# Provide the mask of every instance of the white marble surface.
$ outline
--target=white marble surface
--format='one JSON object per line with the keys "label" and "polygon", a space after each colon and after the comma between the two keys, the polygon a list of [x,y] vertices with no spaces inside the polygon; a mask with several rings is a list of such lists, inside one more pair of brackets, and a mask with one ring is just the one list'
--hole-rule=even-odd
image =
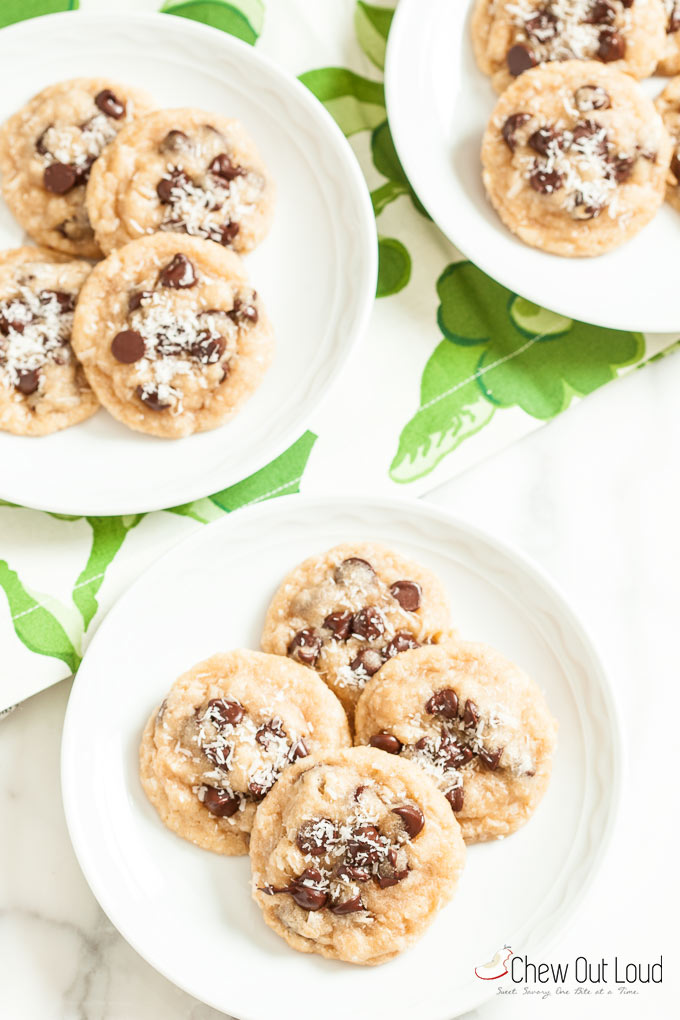
{"label": "white marble surface", "polygon": [[[607,662],[620,700],[628,747],[628,767],[620,822],[602,874],[551,959],[571,959],[580,954],[635,960],[665,959],[664,984],[627,997],[498,1000],[473,1014],[479,1020],[580,1016],[671,1017],[676,1006],[672,957],[678,947],[676,911],[669,907],[678,894],[677,817],[678,619],[678,564],[680,560],[680,483],[677,470],[680,451],[680,356],[675,355],[606,387],[560,419],[426,497],[483,526],[536,558],[557,579],[591,630]],[[220,1015],[177,990],[141,960],[114,931],[92,897],[75,860],[64,824],[59,785],[59,742],[69,684],[64,683],[31,699],[0,724],[0,1017],[15,1020],[214,1020]]]}

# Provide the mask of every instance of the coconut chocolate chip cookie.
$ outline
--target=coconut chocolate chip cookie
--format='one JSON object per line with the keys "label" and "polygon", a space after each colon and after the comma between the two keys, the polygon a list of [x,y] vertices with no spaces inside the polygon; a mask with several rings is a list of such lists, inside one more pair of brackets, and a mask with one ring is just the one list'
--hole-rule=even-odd
{"label": "coconut chocolate chip cookie", "polygon": [[340,545],[299,565],[284,579],[268,610],[261,644],[265,651],[288,656],[316,670],[341,700],[351,720],[356,703],[367,680],[389,659],[407,649],[438,640],[450,628],[448,599],[439,581],[428,571],[377,543],[355,543]]}
{"label": "coconut chocolate chip cookie", "polygon": [[663,199],[671,148],[670,139],[653,104],[629,76],[593,62],[574,61],[535,68],[514,82],[500,97],[485,132],[482,147],[483,180],[490,200],[506,226],[527,244],[562,256],[594,256],[610,250],[630,238],[652,219]]}
{"label": "coconut chocolate chip cookie", "polygon": [[680,71],[680,0],[663,0],[666,14],[666,37],[664,47],[656,70],[656,74],[669,75],[677,75]]}
{"label": "coconut chocolate chip cookie", "polygon": [[74,309],[81,288],[91,269],[90,264],[35,247],[26,246],[0,253],[0,429],[20,435],[33,436],[44,435],[81,422],[95,413],[99,405],[70,344]]}
{"label": "coconut chocolate chip cookie", "polygon": [[661,116],[672,141],[673,152],[666,178],[666,200],[680,212],[680,76],[672,79],[655,101],[656,108]]}
{"label": "coconut chocolate chip cookie", "polygon": [[146,794],[167,827],[185,839],[213,852],[231,855],[247,853],[256,808],[291,764],[320,751],[331,751],[351,744],[347,721],[339,702],[314,673],[288,660],[251,651],[239,650],[206,658],[178,679],[146,725],[140,749],[140,778]]}
{"label": "coconut chocolate chip cookie", "polygon": [[274,185],[252,140],[238,121],[192,109],[159,110],[123,131],[93,171],[87,190],[87,207],[100,247],[107,252],[145,234],[161,231],[187,234],[213,241],[242,253],[252,250],[267,233],[273,215]]}
{"label": "coconut chocolate chip cookie", "polygon": [[640,79],[652,75],[665,46],[667,17],[662,0],[477,0],[472,22],[472,41],[477,62],[481,70],[490,76],[497,91],[502,92],[512,80],[531,68],[544,63],[576,59],[601,61]]}
{"label": "coconut chocolate chip cookie", "polygon": [[135,241],[113,253],[95,267],[83,290],[74,321],[73,346],[100,401],[114,417],[135,430],[173,439],[216,427],[235,414],[261,382],[273,354],[273,335],[259,297],[249,284],[238,256],[206,240],[161,233]]}
{"label": "coconut chocolate chip cookie", "polygon": [[440,645],[416,649],[385,664],[367,686],[357,705],[355,740],[417,763],[441,789],[461,826],[463,837],[469,843],[506,836],[524,824],[535,810],[549,783],[557,729],[540,689],[519,668],[492,649],[478,644],[447,642]]}
{"label": "coconut chocolate chip cookie", "polygon": [[392,759],[372,748],[355,748],[317,756],[289,768],[258,810],[252,832],[250,849],[254,898],[262,909],[265,922],[294,949],[357,964],[380,964],[396,955],[421,936],[440,908],[452,898],[464,865],[465,849],[458,825],[445,800],[430,779],[409,761]]}
{"label": "coconut chocolate chip cookie", "polygon": [[93,165],[105,148],[133,118],[149,111],[153,105],[144,92],[103,78],[78,78],[49,86],[34,97],[0,128],[0,170],[2,174],[2,193],[9,207],[23,228],[39,243],[73,255],[97,258],[100,254],[85,207],[85,187]]}

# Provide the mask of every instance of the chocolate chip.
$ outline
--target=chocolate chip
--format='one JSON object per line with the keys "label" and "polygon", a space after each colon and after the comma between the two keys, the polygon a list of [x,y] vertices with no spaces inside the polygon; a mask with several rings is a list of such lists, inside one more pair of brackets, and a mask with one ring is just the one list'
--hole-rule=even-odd
{"label": "chocolate chip", "polygon": [[366,606],[361,610],[354,614],[352,622],[352,634],[370,641],[379,639],[385,633],[385,621],[381,613],[374,606]]}
{"label": "chocolate chip", "polygon": [[479,720],[479,710],[475,702],[470,699],[466,699],[463,717],[463,727],[470,728],[476,727]]}
{"label": "chocolate chip", "polygon": [[46,127],[36,139],[34,144],[37,152],[42,155],[46,155],[49,151],[45,145],[44,140],[45,136],[50,129],[53,125],[51,124]]}
{"label": "chocolate chip", "polygon": [[125,330],[117,333],[111,344],[111,351],[116,360],[124,364],[131,364],[136,362],[144,356],[145,352],[145,342],[141,334],[134,330]]}
{"label": "chocolate chip", "polygon": [[622,34],[617,30],[612,28],[605,28],[600,32],[599,39],[599,43],[596,55],[602,62],[610,62],[623,59],[626,52],[626,41]]}
{"label": "chocolate chip", "polygon": [[316,856],[324,855],[327,851],[337,843],[338,837],[337,827],[331,819],[324,817],[309,820],[302,825],[296,835],[296,844],[301,853]]}
{"label": "chocolate chip", "polygon": [[85,209],[75,215],[64,220],[55,227],[55,231],[65,238],[74,241],[80,241],[94,239],[94,234],[86,214]]}
{"label": "chocolate chip", "polygon": [[181,169],[173,168],[170,172],[168,176],[161,178],[158,182],[156,188],[157,196],[162,204],[171,204],[175,199],[175,191],[185,189],[187,185],[191,183],[190,179]]}
{"label": "chocolate chip", "polygon": [[78,175],[76,169],[70,164],[55,162],[46,167],[43,174],[43,185],[46,190],[52,193],[60,195],[65,194],[71,190],[77,182]]}
{"label": "chocolate chip", "polygon": [[397,852],[393,847],[388,853],[388,860],[381,862],[378,866],[378,871],[374,878],[380,888],[384,889],[395,885],[407,877],[410,869],[406,868],[397,870]]}
{"label": "chocolate chip", "polygon": [[549,171],[537,165],[536,164],[529,177],[529,183],[532,189],[542,194],[551,194],[560,189],[563,185],[563,175],[556,170]]}
{"label": "chocolate chip", "polygon": [[273,787],[275,785],[277,777],[272,774],[265,779],[259,782],[251,780],[248,785],[248,789],[250,793],[255,800],[262,800]]}
{"label": "chocolate chip", "polygon": [[337,876],[341,878],[346,878],[350,881],[359,883],[368,881],[372,875],[368,868],[363,868],[352,865],[343,864],[337,868]]}
{"label": "chocolate chip", "polygon": [[544,9],[539,11],[536,15],[525,21],[524,26],[527,35],[540,43],[544,43],[555,37],[558,30],[556,16]]}
{"label": "chocolate chip", "polygon": [[676,150],[673,155],[671,160],[670,167],[671,171],[676,179],[676,181],[680,183],[680,156]]}
{"label": "chocolate chip", "polygon": [[447,719],[452,719],[457,718],[458,712],[458,697],[454,690],[450,688],[444,688],[435,692],[427,702],[425,708],[428,713],[434,715],[439,715]]}
{"label": "chocolate chip", "polygon": [[392,754],[397,754],[401,751],[403,744],[394,736],[386,732],[380,732],[372,735],[369,741],[370,746]]}
{"label": "chocolate chip", "polygon": [[401,580],[394,583],[390,586],[390,592],[395,600],[396,600],[404,611],[413,612],[419,608],[421,601],[422,589],[418,583],[410,580]]}
{"label": "chocolate chip", "polygon": [[525,44],[518,43],[511,47],[506,56],[506,61],[509,72],[513,77],[517,77],[537,64],[537,60],[532,51]]}
{"label": "chocolate chip", "polygon": [[443,762],[446,768],[457,769],[471,761],[474,755],[474,753],[471,748],[458,744],[456,740],[450,739],[442,741],[437,756],[437,758]]}
{"label": "chocolate chip", "polygon": [[346,843],[345,857],[344,864],[350,867],[366,868],[366,866],[377,862],[380,858],[384,848],[381,834],[378,828],[369,822],[355,827]]}
{"label": "chocolate chip", "polygon": [[583,23],[596,25],[605,24],[612,24],[616,19],[616,9],[606,0],[594,0],[587,12],[586,17],[583,18]]}
{"label": "chocolate chip", "polygon": [[366,909],[362,902],[360,894],[357,894],[354,898],[331,905],[330,909],[332,913],[340,916],[364,910]]}
{"label": "chocolate chip", "polygon": [[218,242],[225,246],[229,246],[239,234],[240,230],[239,224],[235,222],[227,222],[222,228]]}
{"label": "chocolate chip", "polygon": [[120,119],[125,114],[125,105],[121,103],[112,91],[108,89],[104,89],[96,95],[94,101],[96,106],[106,115],[115,119]]}
{"label": "chocolate chip", "polygon": [[571,210],[571,215],[574,219],[579,220],[586,221],[594,218],[600,214],[604,207],[602,204],[594,202],[587,203],[582,193],[576,192],[574,196],[574,204]]}
{"label": "chocolate chip", "polygon": [[381,652],[371,648],[363,648],[350,663],[350,669],[355,672],[361,671],[369,676],[373,676],[380,669],[383,664],[383,658]]}
{"label": "chocolate chip", "polygon": [[398,631],[394,636],[390,642],[382,649],[383,658],[388,659],[408,650],[420,647],[420,643],[407,632],[403,631]]}
{"label": "chocolate chip", "polygon": [[226,349],[226,341],[222,336],[212,337],[207,333],[203,336],[201,336],[191,345],[190,350],[191,355],[204,364],[213,364],[220,360]]}
{"label": "chocolate chip", "polygon": [[612,177],[618,184],[623,183],[630,179],[633,171],[636,160],[636,156],[626,156],[620,155],[613,158],[609,163],[607,176]]}
{"label": "chocolate chip", "polygon": [[159,280],[162,286],[178,289],[188,288],[192,287],[196,284],[197,280],[195,269],[192,262],[185,256],[181,253],[177,253],[166,267],[162,271],[160,275]]}
{"label": "chocolate chip", "polygon": [[230,768],[230,764],[229,760],[232,752],[232,747],[227,744],[220,743],[219,745],[208,745],[202,747],[204,753],[209,760],[218,768],[223,771],[228,772]]}
{"label": "chocolate chip", "polygon": [[489,770],[494,771],[498,768],[502,754],[504,749],[501,747],[492,752],[486,749],[482,749],[479,753],[479,757]]}
{"label": "chocolate chip", "polygon": [[38,389],[40,380],[40,374],[39,370],[20,370],[18,373],[18,380],[15,387],[19,392],[26,396],[33,394]]}
{"label": "chocolate chip", "polygon": [[62,291],[46,290],[41,290],[38,295],[41,303],[45,304],[49,303],[52,299],[57,299],[61,313],[69,313],[74,310],[76,301],[76,295]]}
{"label": "chocolate chip", "polygon": [[338,564],[334,571],[334,581],[340,585],[350,585],[364,587],[373,582],[375,578],[375,572],[371,564],[364,559],[357,557],[349,557]]}
{"label": "chocolate chip", "polygon": [[[253,325],[257,323],[259,316],[258,310],[253,303],[237,297],[234,302],[233,308],[226,314],[236,323],[247,322]],[[252,300],[255,298],[254,292]]]}
{"label": "chocolate chip", "polygon": [[413,804],[408,804],[399,807],[393,808],[391,812],[396,814],[402,819],[406,832],[410,839],[414,839],[423,829],[425,822],[423,813],[417,805]]}
{"label": "chocolate chip", "polygon": [[328,900],[328,894],[316,887],[322,880],[322,875],[317,869],[307,868],[289,887],[289,891],[295,903],[303,909],[310,911],[314,911],[324,908]]}
{"label": "chocolate chip", "polygon": [[309,628],[305,628],[297,632],[289,643],[287,649],[287,655],[305,665],[310,666],[314,666],[318,660],[322,647],[322,641],[315,631]]}
{"label": "chocolate chip", "polygon": [[170,404],[165,402],[161,399],[157,389],[153,388],[149,389],[140,385],[136,387],[135,393],[138,398],[148,407],[152,410],[158,412],[162,411],[168,408]]}
{"label": "chocolate chip", "polygon": [[238,176],[243,176],[246,171],[241,167],[232,163],[229,157],[226,153],[221,153],[213,159],[208,168],[211,173],[229,182]]}
{"label": "chocolate chip", "polygon": [[236,795],[224,790],[217,789],[212,787],[206,787],[202,803],[212,814],[218,817],[231,817],[238,811],[240,803],[240,798]]}
{"label": "chocolate chip", "polygon": [[354,798],[355,802],[359,801],[364,791],[368,788],[367,785],[360,785],[356,787],[354,794]]}
{"label": "chocolate chip", "polygon": [[329,629],[337,641],[345,641],[351,636],[352,612],[339,610],[331,613],[323,620],[323,627]]}
{"label": "chocolate chip", "polygon": [[591,84],[587,84],[578,88],[574,94],[574,101],[578,110],[582,112],[588,112],[595,110],[607,109],[611,107],[611,100],[609,94],[603,87]]}
{"label": "chocolate chip", "polygon": [[458,812],[462,810],[464,801],[464,791],[462,785],[452,790],[447,791],[445,794],[446,799],[448,800],[454,812]]}
{"label": "chocolate chip", "polygon": [[141,307],[144,301],[152,296],[152,291],[136,291],[130,293],[128,301],[128,311],[131,312],[136,310]]}
{"label": "chocolate chip", "polygon": [[607,136],[603,126],[593,120],[587,119],[576,124],[571,133],[572,145],[580,150],[590,146],[587,145],[592,139],[596,139],[594,148],[599,155],[604,156],[607,154]]}
{"label": "chocolate chip", "polygon": [[309,752],[305,743],[301,738],[292,745],[288,755],[290,761],[294,762],[299,759],[307,757]]}
{"label": "chocolate chip", "polygon": [[515,151],[517,144],[517,133],[519,129],[532,119],[530,114],[520,112],[510,115],[505,121],[501,130],[502,137],[511,152]]}
{"label": "chocolate chip", "polygon": [[207,705],[212,720],[219,726],[223,726],[229,724],[234,726],[239,724],[244,717],[245,711],[243,707],[237,700],[228,698],[216,698],[209,701]]}
{"label": "chocolate chip", "polygon": [[528,146],[541,155],[546,156],[557,147],[559,136],[551,127],[544,126],[539,128],[531,134],[527,141]]}
{"label": "chocolate chip", "polygon": [[667,34],[671,34],[674,33],[680,29],[680,5],[676,4],[673,7],[668,20],[667,27]]}
{"label": "chocolate chip", "polygon": [[285,738],[286,734],[280,719],[276,718],[268,721],[259,727],[255,734],[255,738],[258,744],[268,750],[273,741],[272,738]]}
{"label": "chocolate chip", "polygon": [[171,129],[165,136],[158,146],[161,153],[172,152],[177,152],[187,148],[187,144],[189,140],[188,136],[183,132],[176,129]]}

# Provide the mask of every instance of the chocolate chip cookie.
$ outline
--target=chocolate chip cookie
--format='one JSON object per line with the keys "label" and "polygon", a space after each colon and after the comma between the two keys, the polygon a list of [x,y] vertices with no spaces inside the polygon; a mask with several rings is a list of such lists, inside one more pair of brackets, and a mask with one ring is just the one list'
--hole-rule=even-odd
{"label": "chocolate chip cookie", "polygon": [[413,650],[387,663],[367,685],[357,705],[355,742],[382,749],[400,759],[407,758],[419,765],[444,794],[460,824],[464,840],[470,843],[506,836],[524,824],[533,813],[546,790],[550,776],[557,729],[540,688],[516,666],[488,646],[455,641]]}
{"label": "chocolate chip cookie", "polygon": [[458,824],[445,799],[430,779],[409,761],[391,758],[372,748],[356,748],[319,755],[290,767],[259,808],[252,831],[250,850],[254,899],[262,909],[265,922],[294,949],[357,964],[375,965],[389,960],[421,936],[440,908],[453,897],[464,865],[465,849]]}
{"label": "chocolate chip cookie", "polygon": [[91,270],[91,265],[36,247],[26,246],[0,253],[0,429],[20,435],[33,436],[44,435],[81,422],[96,412],[99,404],[71,347],[71,335],[74,310],[80,289]]}
{"label": "chocolate chip cookie", "polygon": [[483,179],[489,198],[506,226],[527,244],[562,256],[594,256],[610,250],[630,238],[652,219],[663,199],[671,142],[653,103],[630,76],[593,62],[571,61],[534,68],[517,80],[500,96],[484,136],[482,148]]}
{"label": "chocolate chip cookie", "polygon": [[680,76],[672,79],[660,95],[655,99],[655,105],[671,138],[673,149],[670,164],[666,177],[666,200],[680,212]]}
{"label": "chocolate chip cookie", "polygon": [[168,828],[204,849],[227,855],[246,854],[257,807],[289,765],[320,751],[333,750],[350,744],[350,735],[342,706],[316,675],[293,662],[258,652],[238,650],[213,656],[196,665],[177,680],[158,710],[154,711],[145,728],[140,748],[140,778],[146,794]]}
{"label": "chocolate chip cookie", "polygon": [[316,670],[341,700],[351,721],[355,705],[366,682],[388,659],[420,644],[438,641],[450,627],[448,598],[440,582],[426,569],[377,543],[354,543],[340,545],[301,563],[284,579],[268,610],[261,644],[265,651],[288,656]]}
{"label": "chocolate chip cookie", "polygon": [[133,118],[150,111],[153,105],[146,93],[104,78],[79,78],[57,83],[40,92],[0,128],[0,171],[2,175],[2,192],[6,202],[21,225],[37,242],[73,255],[95,258],[101,256],[85,207],[85,187],[93,166],[104,149]]}
{"label": "chocolate chip cookie", "polygon": [[669,75],[677,75],[680,71],[680,0],[663,0],[666,14],[666,36],[663,51],[656,70],[656,74]]}
{"label": "chocolate chip cookie", "polygon": [[92,172],[87,192],[87,208],[100,246],[106,253],[138,237],[160,230],[208,239],[242,253],[252,250],[267,233],[272,219],[274,203],[274,184],[252,140],[238,121],[193,109],[159,110],[123,131]]}
{"label": "chocolate chip cookie", "polygon": [[472,41],[477,62],[481,70],[490,76],[497,91],[502,92],[512,80],[531,68],[544,63],[576,59],[601,61],[640,79],[652,75],[665,47],[667,17],[662,0],[477,0],[472,22]]}
{"label": "chocolate chip cookie", "polygon": [[135,430],[173,439],[216,427],[235,414],[261,382],[273,354],[273,335],[259,298],[249,283],[238,255],[208,241],[165,232],[132,242],[113,253],[95,267],[82,292],[74,322],[73,345],[91,385],[103,405],[119,420]]}

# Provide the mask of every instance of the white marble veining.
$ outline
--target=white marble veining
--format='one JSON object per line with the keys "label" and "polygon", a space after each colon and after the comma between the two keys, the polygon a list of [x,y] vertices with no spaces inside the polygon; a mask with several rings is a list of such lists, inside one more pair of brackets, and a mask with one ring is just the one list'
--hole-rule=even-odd
{"label": "white marble veining", "polygon": [[[676,728],[680,704],[678,674],[678,565],[680,561],[680,482],[677,475],[680,450],[680,356],[673,356],[610,385],[555,422],[426,497],[510,541],[538,560],[560,583],[598,642],[617,690],[628,744],[628,765],[622,814],[612,848],[599,880],[550,958],[618,956],[626,960],[656,959],[661,953],[668,962],[663,985],[622,999],[569,998],[498,1000],[472,1014],[478,1020],[544,1017],[670,1017],[676,1005],[671,961],[677,942],[675,911],[669,908],[678,895],[677,843]],[[174,988],[139,958],[114,931],[94,901],[76,863],[65,828],[59,788],[59,741],[69,684],[64,683],[31,699],[0,724],[0,1018],[17,1020],[214,1020],[221,1015]]]}

